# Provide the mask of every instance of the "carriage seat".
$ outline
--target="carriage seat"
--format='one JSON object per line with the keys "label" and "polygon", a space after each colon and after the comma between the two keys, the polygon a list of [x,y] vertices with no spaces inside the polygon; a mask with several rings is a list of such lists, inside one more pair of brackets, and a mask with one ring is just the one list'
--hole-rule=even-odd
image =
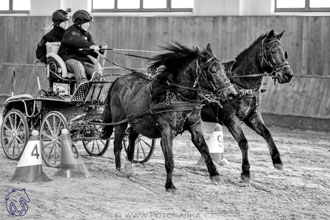
{"label": "carriage seat", "polygon": [[62,59],[58,54],[52,53],[47,53],[46,58],[47,56],[47,77],[51,78],[68,79],[73,79],[74,77],[74,73],[72,73],[68,72],[66,65]]}
{"label": "carriage seat", "polygon": [[[61,81],[75,80],[75,78],[74,73],[68,72],[65,62],[62,59],[58,54],[51,52],[52,53],[47,53],[46,58],[47,56],[47,77],[49,78],[53,78],[63,80]],[[94,65],[98,65],[98,69],[102,69],[102,68],[97,59],[89,55],[87,55]]]}
{"label": "carriage seat", "polygon": [[[46,45],[47,51],[46,58],[47,56],[47,61],[46,65],[47,69],[47,77],[49,80],[50,84],[50,88],[51,88],[55,91],[59,89],[60,90],[67,95],[72,95],[75,89],[76,85],[76,81],[74,73],[68,71],[65,63],[61,57],[57,54],[58,51],[60,46],[60,42],[47,42]],[[102,69],[102,68],[97,59],[89,55],[87,55],[92,62],[96,65],[98,65],[98,69]]]}

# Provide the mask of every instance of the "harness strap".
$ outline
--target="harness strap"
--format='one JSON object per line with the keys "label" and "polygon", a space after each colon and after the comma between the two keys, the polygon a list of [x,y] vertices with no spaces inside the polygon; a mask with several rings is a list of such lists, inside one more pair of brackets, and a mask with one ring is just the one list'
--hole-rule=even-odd
{"label": "harness strap", "polygon": [[151,105],[150,110],[151,111],[155,114],[158,113],[170,111],[187,111],[191,110],[202,109],[203,105],[203,104],[198,103],[194,103],[178,101],[173,101],[175,102],[156,103],[158,104]]}
{"label": "harness strap", "polygon": [[175,102],[156,103],[158,104],[151,105],[150,109],[142,113],[129,115],[127,118],[117,122],[108,123],[100,122],[89,122],[94,125],[110,126],[114,126],[129,122],[137,118],[140,118],[147,115],[151,115],[168,112],[190,111],[196,110],[200,110],[205,105],[198,103],[193,103],[178,101],[173,101]]}
{"label": "harness strap", "polygon": [[199,89],[191,87],[183,86],[179,84],[172,82],[171,82],[167,80],[167,84],[170,86],[175,86],[182,89],[190,90],[200,92],[208,92],[206,93],[210,92],[210,91],[202,89]]}

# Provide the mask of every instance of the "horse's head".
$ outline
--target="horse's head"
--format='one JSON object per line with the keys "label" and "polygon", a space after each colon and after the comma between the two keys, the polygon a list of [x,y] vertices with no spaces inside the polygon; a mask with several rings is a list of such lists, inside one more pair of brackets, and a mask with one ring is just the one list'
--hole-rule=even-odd
{"label": "horse's head", "polygon": [[197,61],[197,69],[196,71],[200,86],[209,90],[213,92],[223,100],[231,100],[238,95],[236,90],[230,82],[226,75],[224,66],[216,56],[214,55],[210,44],[207,44],[206,49],[200,52]]}
{"label": "horse's head", "polygon": [[287,60],[288,59],[288,55],[284,47],[280,41],[284,31],[279,34],[275,34],[273,29],[265,37],[262,42],[261,63],[261,67],[277,79],[279,83],[286,83],[290,82],[291,78],[293,77],[293,73]]}
{"label": "horse's head", "polygon": [[191,93],[187,96],[196,96],[196,92],[205,93],[212,93],[223,101],[228,100],[232,100],[238,93],[227,77],[224,71],[224,67],[213,53],[209,43],[205,49],[201,51],[197,48],[189,48],[176,42],[175,44],[170,44],[164,47],[168,52],[157,55],[151,58],[151,64],[149,67],[154,73],[158,75],[158,78],[166,73],[167,81],[167,85],[175,86],[186,93]]}

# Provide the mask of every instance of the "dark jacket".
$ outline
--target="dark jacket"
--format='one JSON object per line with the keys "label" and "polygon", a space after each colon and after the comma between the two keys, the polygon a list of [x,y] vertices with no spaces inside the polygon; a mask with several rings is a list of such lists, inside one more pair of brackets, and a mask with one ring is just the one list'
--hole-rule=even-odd
{"label": "dark jacket", "polygon": [[68,28],[65,32],[62,39],[58,54],[65,61],[69,59],[75,59],[81,61],[92,63],[90,59],[86,55],[90,55],[96,58],[97,58],[97,54],[94,52],[90,50],[86,50],[82,51],[78,50],[81,48],[88,48],[92,45],[94,45],[94,42],[90,33],[82,29],[82,28],[75,24],[74,24]]}
{"label": "dark jacket", "polygon": [[46,43],[49,42],[61,42],[65,30],[58,26],[54,26],[54,28],[42,37],[40,41],[37,46],[36,55],[36,56],[40,61],[45,62],[46,62]]}

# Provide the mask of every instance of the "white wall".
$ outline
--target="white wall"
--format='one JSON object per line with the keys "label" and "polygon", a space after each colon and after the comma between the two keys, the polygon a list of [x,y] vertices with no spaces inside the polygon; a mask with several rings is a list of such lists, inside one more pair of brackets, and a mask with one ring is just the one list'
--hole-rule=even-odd
{"label": "white wall", "polygon": [[72,13],[77,10],[83,9],[84,10],[91,11],[91,0],[31,0],[31,6],[30,15],[33,16],[51,16],[53,12],[59,9],[67,10],[65,9],[70,8],[72,9]]}
{"label": "white wall", "polygon": [[91,0],[61,0],[61,4],[63,9],[71,8],[72,9],[72,13],[78,10],[86,10],[90,12],[91,10]]}
{"label": "white wall", "polygon": [[274,12],[274,8],[275,0],[194,0],[195,6],[193,13],[195,15],[270,15]]}
{"label": "white wall", "polygon": [[240,15],[271,15],[274,13],[275,5],[275,0],[240,0],[239,11],[240,9]]}
{"label": "white wall", "polygon": [[194,5],[193,14],[196,15],[239,15],[239,8],[240,0],[196,0],[194,1]]}
{"label": "white wall", "polygon": [[58,9],[61,9],[61,0],[46,0],[48,1],[42,0],[31,0],[31,6],[30,15],[33,16],[51,16],[54,11]]}
{"label": "white wall", "polygon": [[[274,11],[274,0],[194,0],[195,6],[193,10],[193,15],[201,16],[202,15],[208,16],[227,15],[271,15]],[[60,9],[64,9],[71,8],[73,12],[80,9],[91,11],[91,0],[31,0],[31,7],[30,16],[50,16],[55,10]]]}

